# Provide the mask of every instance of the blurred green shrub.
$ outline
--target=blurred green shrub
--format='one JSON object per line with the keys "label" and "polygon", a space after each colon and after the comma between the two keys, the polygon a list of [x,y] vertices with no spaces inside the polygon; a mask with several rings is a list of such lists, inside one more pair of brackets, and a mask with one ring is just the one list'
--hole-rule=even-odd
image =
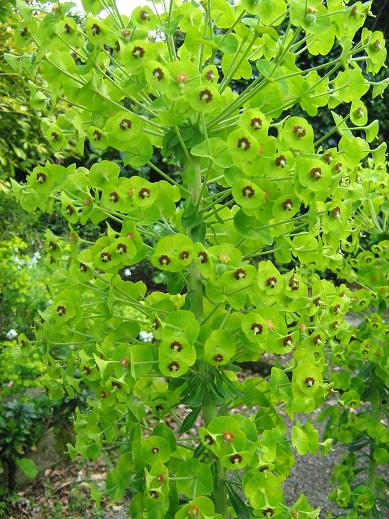
{"label": "blurred green shrub", "polygon": [[10,330],[16,330],[16,333],[27,333],[31,327],[39,310],[43,310],[46,304],[45,279],[46,269],[40,260],[40,255],[38,251],[30,255],[26,253],[27,243],[20,238],[15,236],[8,240],[0,240],[0,336],[5,339]]}

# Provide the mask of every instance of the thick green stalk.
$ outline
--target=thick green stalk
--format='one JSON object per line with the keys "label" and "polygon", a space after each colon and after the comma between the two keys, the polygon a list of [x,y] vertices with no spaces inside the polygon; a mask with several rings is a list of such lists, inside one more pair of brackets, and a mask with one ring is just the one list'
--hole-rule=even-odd
{"label": "thick green stalk", "polygon": [[[190,269],[189,282],[189,293],[191,309],[199,323],[204,320],[203,294],[203,288],[200,274],[193,264]],[[214,491],[212,497],[215,506],[216,512],[222,515],[223,519],[227,517],[227,497],[226,488],[223,482],[225,475],[225,469],[217,462],[215,478],[214,479]],[[193,165],[195,175],[190,187],[192,194],[194,204],[200,206],[203,189],[201,170],[201,166],[199,160],[194,157],[190,157],[190,164]],[[211,420],[217,416],[218,409],[216,405],[211,402],[209,391],[205,390],[202,408],[203,408],[204,425],[208,425]],[[204,361],[200,361],[200,369],[204,378],[210,383],[208,366]],[[186,156],[190,152],[186,149]]]}
{"label": "thick green stalk", "polygon": [[228,519],[227,506],[228,506],[227,501],[227,495],[226,488],[223,481],[225,477],[225,470],[218,461],[217,468],[217,476],[218,476],[216,489],[215,487],[212,498],[214,503],[216,512],[221,514],[224,519]]}
{"label": "thick green stalk", "polygon": [[[368,485],[373,496],[375,496],[376,490],[377,467],[377,463],[373,457],[375,449],[376,443],[374,439],[370,439],[370,457],[368,469]],[[372,382],[375,384],[371,397],[371,423],[375,423],[379,421],[380,415],[380,393],[378,385],[376,380]],[[369,510],[367,518],[373,518],[374,516],[373,511]]]}

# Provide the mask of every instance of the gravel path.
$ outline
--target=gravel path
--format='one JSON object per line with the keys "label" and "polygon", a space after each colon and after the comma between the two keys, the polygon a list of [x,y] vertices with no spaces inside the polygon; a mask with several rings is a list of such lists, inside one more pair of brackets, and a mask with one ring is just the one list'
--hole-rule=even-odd
{"label": "gravel path", "polygon": [[[301,493],[303,493],[312,507],[321,507],[320,518],[324,518],[330,512],[335,513],[340,511],[336,504],[329,500],[328,496],[333,489],[330,481],[332,470],[341,460],[343,452],[341,445],[335,445],[327,456],[314,455],[308,454],[304,456],[300,456],[294,450],[295,460],[295,464],[288,479],[285,482],[283,486],[285,498],[288,505],[292,504],[297,500]],[[320,439],[324,429],[324,424],[321,422],[317,422],[316,418],[320,410],[316,410],[312,415],[299,417],[300,422],[305,422],[307,418],[311,418],[314,426],[318,429]]]}

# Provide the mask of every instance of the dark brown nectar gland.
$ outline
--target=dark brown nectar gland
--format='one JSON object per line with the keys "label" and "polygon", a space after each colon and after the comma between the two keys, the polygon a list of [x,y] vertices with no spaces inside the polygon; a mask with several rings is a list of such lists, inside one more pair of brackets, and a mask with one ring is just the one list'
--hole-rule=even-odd
{"label": "dark brown nectar gland", "polygon": [[322,303],[322,299],[321,301],[320,297],[319,297],[315,299],[314,302],[315,306],[319,307]]}
{"label": "dark brown nectar gland", "polygon": [[343,167],[342,163],[337,163],[335,166],[335,170],[338,172],[340,172],[341,171]]}
{"label": "dark brown nectar gland", "polygon": [[69,24],[65,23],[64,28],[65,35],[66,34],[70,34],[72,31],[72,29]]}
{"label": "dark brown nectar gland", "polygon": [[166,266],[170,264],[171,263],[171,259],[166,255],[161,255],[158,260],[160,264],[161,265]]}
{"label": "dark brown nectar gland", "polygon": [[358,118],[362,118],[364,114],[364,110],[363,107],[359,106],[361,107],[359,107],[354,111],[354,115]]}
{"label": "dark brown nectar gland", "polygon": [[293,129],[293,133],[298,137],[301,138],[306,136],[306,131],[304,127],[300,125],[295,125]]}
{"label": "dark brown nectar gland", "polygon": [[290,335],[286,337],[285,337],[282,342],[283,342],[283,346],[287,347],[292,346],[293,342],[293,340],[291,336]]}
{"label": "dark brown nectar gland", "polygon": [[245,270],[241,268],[239,268],[235,270],[234,275],[235,279],[239,280],[244,279],[246,278],[247,274]]}
{"label": "dark brown nectar gland", "polygon": [[341,211],[339,207],[334,208],[331,212],[331,215],[335,218],[340,218],[340,215]]}
{"label": "dark brown nectar gland", "polygon": [[228,431],[223,433],[223,437],[224,441],[229,442],[233,442],[234,440],[234,436],[230,431],[229,433]]}
{"label": "dark brown nectar gland", "polygon": [[332,152],[328,152],[323,155],[323,161],[328,164],[332,162],[333,158],[332,154],[330,153]]}
{"label": "dark brown nectar gland", "polygon": [[63,305],[59,305],[58,307],[57,305],[56,311],[59,316],[62,316],[66,314],[66,309]]}
{"label": "dark brown nectar gland", "polygon": [[179,256],[180,258],[180,259],[184,260],[188,259],[190,255],[188,251],[185,250],[181,252]]}
{"label": "dark brown nectar gland", "polygon": [[333,309],[334,314],[338,314],[340,312],[341,306],[340,304],[336,304]]}
{"label": "dark brown nectar gland", "polygon": [[256,118],[252,118],[250,122],[250,126],[255,130],[261,129],[262,127],[262,120],[258,117],[254,117]]}
{"label": "dark brown nectar gland", "polygon": [[225,357],[221,354],[216,354],[213,358],[213,360],[217,363],[223,362],[224,358]]}
{"label": "dark brown nectar gland", "polygon": [[255,191],[252,186],[248,185],[242,188],[242,195],[243,197],[252,198],[254,195],[255,197]]}
{"label": "dark brown nectar gland", "polygon": [[145,188],[141,188],[138,194],[141,199],[143,199],[150,198],[151,194],[151,193],[150,189],[143,187]]}
{"label": "dark brown nectar gland", "polygon": [[212,83],[215,78],[215,73],[211,70],[209,70],[206,74],[206,78]]}
{"label": "dark brown nectar gland", "polygon": [[201,91],[199,95],[200,100],[206,103],[208,103],[212,101],[213,100],[213,96],[210,90],[209,89],[205,89]]}
{"label": "dark brown nectar gland", "polygon": [[144,57],[145,53],[145,49],[139,46],[135,46],[132,51],[132,56],[137,59],[142,58]]}
{"label": "dark brown nectar gland", "polygon": [[178,341],[173,341],[170,345],[170,349],[175,352],[181,352],[183,349],[183,344]]}
{"label": "dark brown nectar gland", "polygon": [[321,336],[319,334],[315,336],[314,335],[313,340],[314,344],[320,344],[322,343]]}
{"label": "dark brown nectar gland", "polygon": [[97,24],[96,23],[92,25],[91,30],[92,34],[95,36],[100,34],[101,32],[101,27]]}
{"label": "dark brown nectar gland", "polygon": [[276,277],[272,276],[272,277],[267,278],[266,283],[268,287],[273,288],[277,285],[278,281]]}
{"label": "dark brown nectar gland", "polygon": [[304,381],[305,385],[308,387],[313,387],[315,384],[315,378],[310,376],[308,376]]}
{"label": "dark brown nectar gland", "polygon": [[289,281],[289,287],[292,289],[290,290],[297,291],[299,288],[299,283],[295,276],[293,274]]}
{"label": "dark brown nectar gland", "polygon": [[150,16],[148,12],[142,9],[139,14],[139,16],[140,20],[144,21],[148,21],[150,18]]}
{"label": "dark brown nectar gland", "polygon": [[71,56],[73,59],[76,65],[83,65],[84,63],[81,59],[76,53],[72,52],[71,55]]}
{"label": "dark brown nectar gland", "polygon": [[130,129],[132,128],[132,124],[131,120],[127,119],[123,119],[119,124],[120,129],[125,130]]}
{"label": "dark brown nectar gland", "polygon": [[123,243],[119,243],[117,246],[117,250],[119,254],[121,254],[126,253],[128,249],[127,250],[127,245]]}
{"label": "dark brown nectar gland", "polygon": [[112,260],[112,256],[111,253],[107,252],[102,252],[100,258],[101,256],[101,261],[105,263],[110,262]]}
{"label": "dark brown nectar gland", "polygon": [[154,330],[158,330],[161,326],[161,322],[157,319],[154,319],[152,323],[152,326]]}
{"label": "dark brown nectar gland", "polygon": [[245,151],[249,150],[251,145],[249,140],[245,137],[241,137],[243,138],[238,139],[237,144],[237,148],[242,150]]}
{"label": "dark brown nectar gland", "polygon": [[173,372],[177,372],[180,368],[180,366],[177,361],[172,361],[168,366],[169,371]]}
{"label": "dark brown nectar gland", "polygon": [[152,448],[151,451],[153,454],[157,454],[159,452],[159,448],[155,446],[155,447]]}
{"label": "dark brown nectar gland", "polygon": [[93,140],[96,141],[100,141],[102,138],[102,133],[100,131],[96,130],[94,130],[93,135]]}
{"label": "dark brown nectar gland", "polygon": [[60,140],[60,136],[57,132],[53,131],[51,134],[51,138],[53,142],[58,142]]}
{"label": "dark brown nectar gland", "polygon": [[243,459],[241,455],[237,453],[234,454],[230,456],[230,462],[235,465],[236,465],[241,463]]}
{"label": "dark brown nectar gland", "polygon": [[287,199],[281,204],[283,209],[286,210],[290,211],[293,207],[293,201],[291,199]]}
{"label": "dark brown nectar gland", "polygon": [[283,169],[286,165],[287,164],[287,160],[285,156],[281,155],[275,159],[275,165],[278,167],[282,167]]}
{"label": "dark brown nectar gland", "polygon": [[208,263],[208,254],[204,251],[200,251],[197,256],[200,261],[201,264],[205,264]]}
{"label": "dark brown nectar gland", "polygon": [[255,323],[255,322],[251,324],[251,329],[254,333],[256,335],[262,334],[263,332],[263,326],[259,323]]}
{"label": "dark brown nectar gland", "polygon": [[215,441],[211,435],[210,434],[206,434],[204,437],[204,441],[209,445],[213,445],[215,442]]}
{"label": "dark brown nectar gland", "polygon": [[159,496],[158,492],[154,490],[150,490],[150,498],[154,499],[158,499],[159,497]]}
{"label": "dark brown nectar gland", "polygon": [[81,272],[86,273],[88,270],[88,266],[86,264],[82,263],[80,263],[79,268]]}
{"label": "dark brown nectar gland", "polygon": [[46,182],[47,181],[47,177],[45,173],[41,172],[38,172],[36,176],[36,179],[38,183],[42,184]]}
{"label": "dark brown nectar gland", "polygon": [[268,508],[263,511],[263,515],[266,517],[273,517],[274,513],[273,509],[269,508]]}
{"label": "dark brown nectar gland", "polygon": [[152,71],[152,76],[158,80],[159,81],[163,80],[165,76],[165,75],[161,68],[159,66]]}
{"label": "dark brown nectar gland", "polygon": [[320,167],[315,167],[310,170],[310,176],[315,180],[320,180],[322,177],[322,171]]}
{"label": "dark brown nectar gland", "polygon": [[111,192],[109,196],[110,201],[114,203],[117,203],[119,200],[119,196],[117,192]]}
{"label": "dark brown nectar gland", "polygon": [[67,215],[71,216],[74,212],[74,208],[70,205],[68,205],[67,207],[66,205],[65,211]]}

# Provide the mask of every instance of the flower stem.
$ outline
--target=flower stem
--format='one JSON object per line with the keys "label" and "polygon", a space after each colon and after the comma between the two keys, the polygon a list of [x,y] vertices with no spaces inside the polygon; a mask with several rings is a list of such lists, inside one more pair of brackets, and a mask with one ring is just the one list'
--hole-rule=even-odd
{"label": "flower stem", "polygon": [[[370,441],[370,452],[368,470],[368,485],[373,496],[375,499],[376,487],[377,467],[377,463],[374,458],[374,453],[376,445],[376,441],[371,438]],[[380,414],[380,392],[379,388],[377,384],[377,380],[373,381],[374,384],[371,397],[371,412],[370,414],[372,423],[376,423],[379,422]],[[374,518],[373,508],[368,513],[367,518]]]}

